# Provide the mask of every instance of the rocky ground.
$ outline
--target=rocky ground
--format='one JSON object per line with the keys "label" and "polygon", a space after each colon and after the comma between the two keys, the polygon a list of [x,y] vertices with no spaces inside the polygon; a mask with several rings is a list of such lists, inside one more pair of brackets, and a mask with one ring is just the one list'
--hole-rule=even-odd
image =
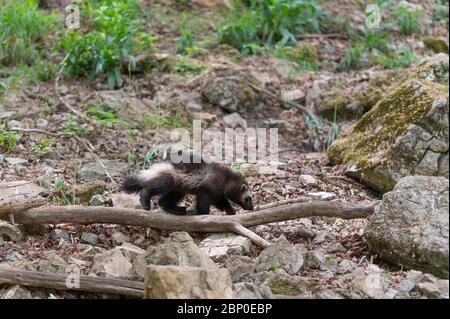
{"label": "rocky ground", "polygon": [[[116,112],[102,123],[76,120],[58,99],[53,81],[28,83],[20,82],[0,95],[0,120],[5,128],[38,129],[47,132],[82,132],[84,139],[90,142],[112,178],[112,182],[90,152],[77,140],[69,136],[53,136],[43,133],[18,131],[16,146],[0,154],[0,182],[24,180],[37,182],[52,205],[81,204],[95,206],[140,207],[137,198],[120,194],[118,186],[123,178],[159,159],[158,151],[169,143],[169,135],[172,128],[191,125],[193,119],[200,119],[207,128],[278,127],[280,135],[279,159],[284,176],[257,174],[251,169],[241,171],[247,176],[257,206],[303,196],[307,201],[326,200],[365,204],[380,198],[380,194],[358,180],[345,175],[348,165],[331,160],[325,154],[333,124],[327,120],[316,132],[297,110],[287,107],[263,93],[248,88],[248,76],[263,90],[296,102],[329,120],[337,103],[342,104],[338,126],[345,131],[384,96],[390,87],[410,71],[369,67],[356,71],[337,72],[338,62],[343,56],[347,44],[346,39],[319,37],[303,41],[319,49],[320,59],[324,64],[319,71],[303,73],[292,72],[292,62],[284,59],[256,55],[243,57],[232,47],[215,46],[188,58],[200,68],[184,72],[174,71],[174,65],[180,67],[180,58],[170,51],[170,41],[156,41],[159,68],[127,77],[122,88],[110,92],[103,80],[89,81],[70,78],[62,78],[58,91],[69,104],[85,111],[92,105],[115,106]],[[239,298],[268,298],[286,296],[312,298],[448,298],[448,261],[442,272],[403,262],[405,269],[369,244],[365,233],[369,222],[365,219],[348,220],[313,217],[258,226],[251,229],[273,245],[263,250],[244,237],[231,234],[208,234],[160,231],[138,227],[99,224],[91,225],[46,225],[31,228],[0,221],[0,265],[26,270],[66,273],[76,270],[83,274],[144,281],[146,265],[173,265],[199,267],[216,273],[221,267],[228,269],[233,287],[217,279],[217,289],[228,289],[231,296]],[[117,296],[67,292],[18,286],[2,286],[0,290],[0,298],[108,298]],[[420,36],[399,37],[392,41],[398,46],[406,45],[417,52],[420,59],[434,55],[425,46]],[[149,19],[148,27],[162,37],[175,38],[176,32],[156,19]],[[159,19],[174,19],[173,6],[158,3],[156,7],[166,13]],[[213,8],[194,6],[193,13],[206,19]],[[448,252],[448,200],[446,220],[440,214],[435,220],[443,220]],[[448,28],[437,25],[434,31],[437,36],[448,37]],[[211,297],[213,292],[206,289],[191,297]],[[447,154],[447,180],[448,176],[448,136],[440,154]],[[352,5],[353,1],[341,1],[336,10]],[[11,69],[0,72],[0,79],[9,77]],[[353,23],[357,24],[362,17],[355,15]],[[448,181],[441,191],[448,194]],[[448,54],[446,80],[448,85]],[[446,110],[448,118],[448,87]],[[180,276],[191,276],[187,271]],[[156,276],[167,276],[162,272]]]}

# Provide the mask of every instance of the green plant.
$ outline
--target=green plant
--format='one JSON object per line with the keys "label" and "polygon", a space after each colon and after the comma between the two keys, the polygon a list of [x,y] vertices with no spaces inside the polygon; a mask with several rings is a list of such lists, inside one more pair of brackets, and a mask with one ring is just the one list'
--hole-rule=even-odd
{"label": "green plant", "polygon": [[269,270],[271,271],[275,271],[280,268],[281,268],[281,265],[279,263],[275,262],[274,261],[271,265]]}
{"label": "green plant", "polygon": [[415,60],[416,62],[417,57],[414,52],[407,48],[403,48],[395,51],[389,52],[384,55],[379,55],[377,58],[377,62],[381,65],[387,68],[402,68],[410,66]]}
{"label": "green plant", "polygon": [[195,47],[195,41],[193,33],[186,26],[182,26],[180,29],[180,36],[177,43],[176,48],[176,53],[179,54],[186,54],[193,50]]}
{"label": "green plant", "polygon": [[36,154],[38,150],[44,154],[48,153],[51,145],[53,141],[49,138],[46,138],[39,141],[38,140],[37,147],[33,148],[32,153],[35,154]]}
{"label": "green plant", "polygon": [[15,132],[12,132],[4,131],[0,129],[0,150],[7,152],[13,149],[17,144],[17,136]]}
{"label": "green plant", "polygon": [[93,120],[97,123],[103,126],[110,128],[119,121],[117,115],[117,111],[114,107],[107,104],[89,104],[87,110],[87,115]]}
{"label": "green plant", "polygon": [[61,196],[64,201],[64,204],[69,205],[71,205],[71,203],[67,196],[66,195],[64,189],[64,181],[60,179],[56,179],[54,183],[54,187],[56,191],[60,193]]}
{"label": "green plant", "polygon": [[345,55],[341,61],[340,62],[340,70],[356,69],[361,67],[363,63],[363,46],[359,43],[354,43],[347,48]]}
{"label": "green plant", "polygon": [[7,65],[15,65],[21,63],[31,64],[38,55],[40,50],[45,44],[46,37],[54,26],[56,21],[55,15],[38,9],[36,1],[32,0],[2,0],[0,3],[0,63]]}
{"label": "green plant", "polygon": [[406,2],[405,3],[401,3],[395,11],[394,14],[400,32],[405,35],[411,35],[414,33],[420,33],[421,29],[421,25],[420,20],[422,14],[422,10],[420,6],[416,5],[412,6]]}
{"label": "green plant", "polygon": [[106,73],[109,89],[119,87],[122,81],[121,70],[123,68],[130,72],[136,67],[136,58],[135,56],[138,51],[148,49],[153,39],[150,35],[139,31],[139,20],[137,19],[138,7],[137,1],[133,0],[107,1],[105,0],[97,3],[92,7],[87,6],[94,22],[94,29],[88,33],[84,33],[79,30],[68,30],[61,38],[57,47],[62,48],[65,55],[65,69],[68,74],[77,76],[88,75],[93,78]]}
{"label": "green plant", "polygon": [[222,42],[227,43],[242,51],[246,49],[246,45],[253,43],[260,45],[266,45],[272,47],[276,45],[282,46],[297,43],[296,34],[310,31],[319,32],[319,18],[322,13],[321,8],[317,1],[295,0],[251,0],[247,1],[234,1],[232,11],[226,23],[219,27],[218,34]]}
{"label": "green plant", "polygon": [[360,41],[364,48],[369,50],[376,49],[382,52],[384,52],[388,51],[389,44],[390,38],[389,34],[386,32],[367,31],[364,35]]}
{"label": "green plant", "polygon": [[294,62],[298,65],[301,70],[308,71],[313,71],[318,70],[320,66],[319,55],[315,48],[308,44],[305,44],[298,47],[287,47],[277,48],[274,53],[275,56],[288,59]]}
{"label": "green plant", "polygon": [[5,94],[5,93],[7,89],[7,84],[3,82],[0,82],[0,96]]}
{"label": "green plant", "polygon": [[85,127],[79,124],[75,118],[71,116],[69,116],[66,123],[65,130],[67,132],[82,136],[87,134],[88,133],[88,129]]}
{"label": "green plant", "polygon": [[203,69],[203,65],[200,64],[190,59],[182,57],[180,57],[172,69],[173,72],[180,73],[193,72],[197,72]]}

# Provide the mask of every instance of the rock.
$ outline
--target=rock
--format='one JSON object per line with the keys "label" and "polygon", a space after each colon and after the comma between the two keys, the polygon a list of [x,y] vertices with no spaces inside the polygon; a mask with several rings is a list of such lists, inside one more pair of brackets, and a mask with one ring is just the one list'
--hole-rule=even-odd
{"label": "rock", "polygon": [[398,287],[401,292],[405,292],[408,293],[414,289],[416,285],[415,284],[413,281],[407,279],[403,279],[405,280],[402,280],[398,286]]}
{"label": "rock", "polygon": [[345,174],[360,180],[365,184],[380,192],[389,192],[402,177],[413,175],[428,175],[432,176],[441,175],[448,178],[448,171],[443,164],[442,159],[448,157],[449,144],[448,95],[448,55],[441,53],[422,61],[403,79],[396,85],[367,113],[348,131],[342,134],[327,150],[327,155],[332,162],[345,164],[346,170]]}
{"label": "rock", "polygon": [[233,128],[240,127],[244,129],[248,128],[247,127],[247,122],[246,120],[242,118],[240,114],[235,112],[227,115],[223,117],[223,120],[226,126]]}
{"label": "rock", "polygon": [[336,194],[329,192],[311,192],[307,194],[309,196],[315,200],[324,201],[326,201],[331,200],[336,198]]}
{"label": "rock", "polygon": [[49,251],[51,252],[46,252],[46,259],[40,260],[38,262],[35,268],[39,271],[53,273],[67,273],[68,268],[68,264],[67,263],[61,256],[57,255],[55,251]]}
{"label": "rock", "polygon": [[87,232],[83,232],[81,235],[81,241],[92,245],[96,245],[98,241],[98,236],[96,234]]}
{"label": "rock", "polygon": [[248,238],[231,233],[221,233],[219,234],[215,234],[209,235],[206,239],[199,243],[199,248],[210,256],[214,261],[219,262],[224,262],[227,256],[232,254],[241,255],[249,254],[252,246],[252,241]]}
{"label": "rock", "polygon": [[322,289],[315,293],[315,298],[320,299],[344,299],[344,296],[338,292],[330,289]]}
{"label": "rock", "polygon": [[109,197],[109,201],[111,201],[113,207],[120,208],[125,208],[142,209],[142,207],[139,200],[139,196],[137,195],[121,193],[116,193],[118,194],[113,194]]}
{"label": "rock", "polygon": [[20,228],[5,221],[0,220],[0,237],[4,240],[10,240],[16,242],[20,242],[23,238],[23,234]]}
{"label": "rock", "polygon": [[184,267],[168,265],[149,265],[146,271],[144,289],[144,299],[231,299],[233,296],[231,279],[226,269],[205,269],[194,267]]}
{"label": "rock", "polygon": [[433,50],[436,53],[447,53],[448,55],[449,50],[449,46],[447,42],[439,38],[432,36],[428,36],[423,39],[423,41],[424,45],[429,49]]}
{"label": "rock", "polygon": [[365,231],[364,236],[371,248],[383,258],[395,264],[409,268],[416,269],[431,273],[439,277],[449,278],[449,181],[442,177],[411,176],[403,178],[398,182],[393,191],[385,194],[382,201],[375,209],[374,213],[369,219],[369,223]]}
{"label": "rock", "polygon": [[13,111],[7,111],[3,112],[0,112],[0,120],[8,120],[13,118],[17,116],[17,112]]}
{"label": "rock", "polygon": [[276,171],[273,166],[266,163],[245,163],[240,165],[240,169],[239,172],[245,177],[257,176],[262,175],[268,174],[268,175],[281,173],[279,172],[281,171]]}
{"label": "rock", "polygon": [[10,165],[15,166],[27,166],[28,164],[28,160],[20,158],[10,157],[5,157],[5,162]]}
{"label": "rock", "polygon": [[119,249],[114,249],[95,255],[93,259],[93,264],[90,273],[99,276],[117,278],[122,278],[127,279],[131,277],[133,272],[133,264],[124,255]]}
{"label": "rock", "polygon": [[299,296],[308,298],[312,298],[312,291],[315,291],[317,289],[318,281],[314,279],[296,276],[290,276],[285,274],[277,273],[269,277],[265,282],[265,283],[270,289],[273,294],[278,295]]}
{"label": "rock", "polygon": [[441,279],[433,282],[429,282],[419,283],[418,286],[418,290],[424,294],[427,298],[434,299],[449,299],[449,280],[445,280]]}
{"label": "rock", "polygon": [[94,195],[89,202],[90,205],[93,206],[103,206],[105,204],[105,200],[103,196],[98,194],[96,195]]}
{"label": "rock", "polygon": [[315,231],[308,227],[301,225],[300,225],[296,227],[295,231],[295,235],[299,237],[308,238],[313,238],[317,235]]}
{"label": "rock", "polygon": [[14,285],[14,286],[9,287],[3,291],[0,295],[0,299],[31,299],[33,298],[31,292],[27,289],[18,285]]}
{"label": "rock", "polygon": [[29,235],[36,235],[40,236],[44,235],[48,233],[50,229],[50,225],[48,224],[39,224],[35,225],[19,225],[19,226],[24,234]]}
{"label": "rock", "polygon": [[188,102],[186,105],[186,110],[189,112],[201,112],[203,109],[202,105],[198,103],[194,102]]}
{"label": "rock", "polygon": [[194,243],[192,238],[187,232],[173,232],[166,238],[161,238],[157,245],[148,247],[146,257],[145,256],[147,264],[164,265],[169,265],[186,266],[210,269],[217,269],[218,267],[211,258]]}
{"label": "rock", "polygon": [[273,298],[272,292],[267,286],[263,285],[259,286],[259,287],[252,283],[246,282],[237,283],[232,285],[233,293],[233,299],[269,299]]}
{"label": "rock", "polygon": [[2,237],[0,237],[0,245],[1,247],[4,243],[4,239],[3,241]]}
{"label": "rock", "polygon": [[116,247],[115,249],[121,252],[132,264],[132,268],[129,275],[129,278],[143,280],[145,276],[145,270],[147,265],[145,258],[146,252],[142,249],[129,243],[125,243],[120,246]]}
{"label": "rock", "polygon": [[9,250],[8,249],[4,255],[4,260],[13,262],[21,260],[25,257],[18,252],[14,250],[10,249]]}
{"label": "rock", "polygon": [[295,78],[295,77],[298,73],[298,67],[296,63],[288,60],[286,59],[282,59],[274,58],[272,62],[272,65],[278,75],[285,79],[289,80]]}
{"label": "rock", "polygon": [[332,243],[326,248],[326,252],[329,253],[343,253],[347,252],[347,249],[339,243]]}
{"label": "rock", "polygon": [[57,240],[62,239],[69,241],[70,240],[70,236],[67,231],[59,229],[53,229],[50,233],[50,237],[53,239]]}
{"label": "rock", "polygon": [[254,111],[260,102],[260,94],[253,89],[249,83],[259,87],[260,86],[257,80],[247,71],[243,69],[222,68],[211,71],[206,77],[202,90],[203,97],[210,103],[221,108],[226,111],[231,112],[237,112],[240,114],[245,114]]}
{"label": "rock", "polygon": [[338,264],[338,268],[344,271],[352,271],[358,267],[358,265],[357,263],[347,259],[344,259]]}
{"label": "rock", "polygon": [[304,260],[304,266],[315,269],[318,269],[325,260],[325,256],[322,251],[318,250],[311,250],[306,252]]}
{"label": "rock", "polygon": [[383,297],[385,293],[386,288],[385,287],[386,285],[382,277],[379,273],[370,273],[366,275],[364,274],[359,274],[355,276],[351,283],[353,287],[362,291],[366,295],[371,298],[379,299]]}
{"label": "rock", "polygon": [[[79,175],[80,179],[87,182],[101,181],[107,178],[106,174],[102,167],[96,162],[91,162],[93,163],[88,163],[82,166],[80,170]],[[124,172],[128,170],[128,163],[116,160],[102,160],[112,178],[118,177]]]}
{"label": "rock", "polygon": [[37,128],[41,129],[45,129],[48,125],[48,121],[45,119],[41,118],[37,120],[36,123]]}
{"label": "rock", "polygon": [[256,261],[256,271],[264,271],[275,270],[279,268],[284,269],[288,273],[294,275],[297,273],[303,264],[303,257],[299,249],[298,249],[293,245],[288,242],[285,238],[281,237],[275,241],[268,247],[261,252]]}
{"label": "rock", "polygon": [[305,175],[303,174],[299,176],[299,178],[301,182],[304,186],[313,186],[317,185],[317,181],[315,177],[310,175]]}
{"label": "rock", "polygon": [[231,278],[234,283],[246,281],[250,281],[250,275],[254,273],[255,267],[255,263],[250,257],[244,256],[231,256],[225,261],[225,266],[228,270]]}
{"label": "rock", "polygon": [[132,236],[133,240],[133,243],[136,245],[142,245],[140,244],[144,243],[145,239],[145,237],[141,235],[137,235],[133,238]]}
{"label": "rock", "polygon": [[105,191],[106,185],[106,183],[102,181],[92,181],[94,182],[89,182],[85,184],[75,186],[75,188],[66,188],[65,193],[71,196],[75,195],[75,197],[80,204],[84,204],[89,202],[92,198],[92,197],[96,195],[101,194]]}
{"label": "rock", "polygon": [[21,122],[16,120],[11,120],[7,122],[7,125],[6,125],[8,129],[10,129],[16,127],[22,128],[22,126],[23,126]]}
{"label": "rock", "polygon": [[303,91],[299,89],[295,89],[295,90],[282,91],[281,94],[281,99],[284,101],[295,101],[304,100],[305,96],[306,96],[304,92]]}
{"label": "rock", "polygon": [[130,240],[129,236],[126,235],[121,232],[117,231],[111,235],[111,237],[116,243],[121,244],[122,244],[129,241]]}

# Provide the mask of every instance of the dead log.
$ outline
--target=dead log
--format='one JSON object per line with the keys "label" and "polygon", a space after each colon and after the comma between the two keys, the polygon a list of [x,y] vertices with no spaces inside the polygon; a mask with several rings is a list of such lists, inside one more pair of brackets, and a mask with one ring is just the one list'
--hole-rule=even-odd
{"label": "dead log", "polygon": [[346,219],[365,218],[371,215],[377,202],[366,204],[355,204],[336,202],[315,201],[317,202],[304,202],[268,208],[263,210],[230,216],[205,215],[193,216],[177,216],[164,213],[160,211],[148,211],[137,209],[102,207],[72,206],[43,206],[14,214],[17,223],[33,225],[40,224],[56,224],[63,223],[86,224],[101,223],[118,224],[176,231],[199,232],[234,232],[250,238],[255,244],[265,247],[270,243],[246,228],[253,226],[314,216],[335,217]]}
{"label": "dead log", "polygon": [[143,298],[144,292],[144,283],[142,282],[118,279],[79,275],[75,275],[79,281],[72,279],[73,274],[56,274],[44,272],[15,270],[5,267],[0,269],[0,285],[17,285],[44,288],[48,288],[66,291],[68,290],[119,295],[137,298]]}
{"label": "dead log", "polygon": [[0,219],[10,214],[13,214],[17,212],[28,210],[28,209],[41,206],[47,204],[47,199],[39,195],[45,191],[45,190],[39,186],[31,182],[25,181],[15,181],[17,182],[0,183]]}

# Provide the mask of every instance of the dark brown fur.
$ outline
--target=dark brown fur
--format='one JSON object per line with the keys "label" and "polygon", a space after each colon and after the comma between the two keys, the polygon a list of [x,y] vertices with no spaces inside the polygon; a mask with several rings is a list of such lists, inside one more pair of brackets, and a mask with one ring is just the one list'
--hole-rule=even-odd
{"label": "dark brown fur", "polygon": [[160,196],[159,201],[160,206],[167,212],[179,215],[186,215],[186,208],[177,205],[187,194],[192,194],[196,196],[197,210],[197,214],[209,214],[211,205],[213,205],[231,215],[236,213],[230,202],[231,201],[248,210],[254,209],[248,184],[245,179],[241,174],[234,172],[229,168],[216,163],[209,164],[204,162],[198,163],[182,163],[176,164],[170,161],[166,161],[155,165],[148,170],[140,172],[134,177],[128,177],[124,182],[122,187],[125,192],[132,193],[139,192],[142,206],[146,209],[150,209],[150,201],[153,196]]}

